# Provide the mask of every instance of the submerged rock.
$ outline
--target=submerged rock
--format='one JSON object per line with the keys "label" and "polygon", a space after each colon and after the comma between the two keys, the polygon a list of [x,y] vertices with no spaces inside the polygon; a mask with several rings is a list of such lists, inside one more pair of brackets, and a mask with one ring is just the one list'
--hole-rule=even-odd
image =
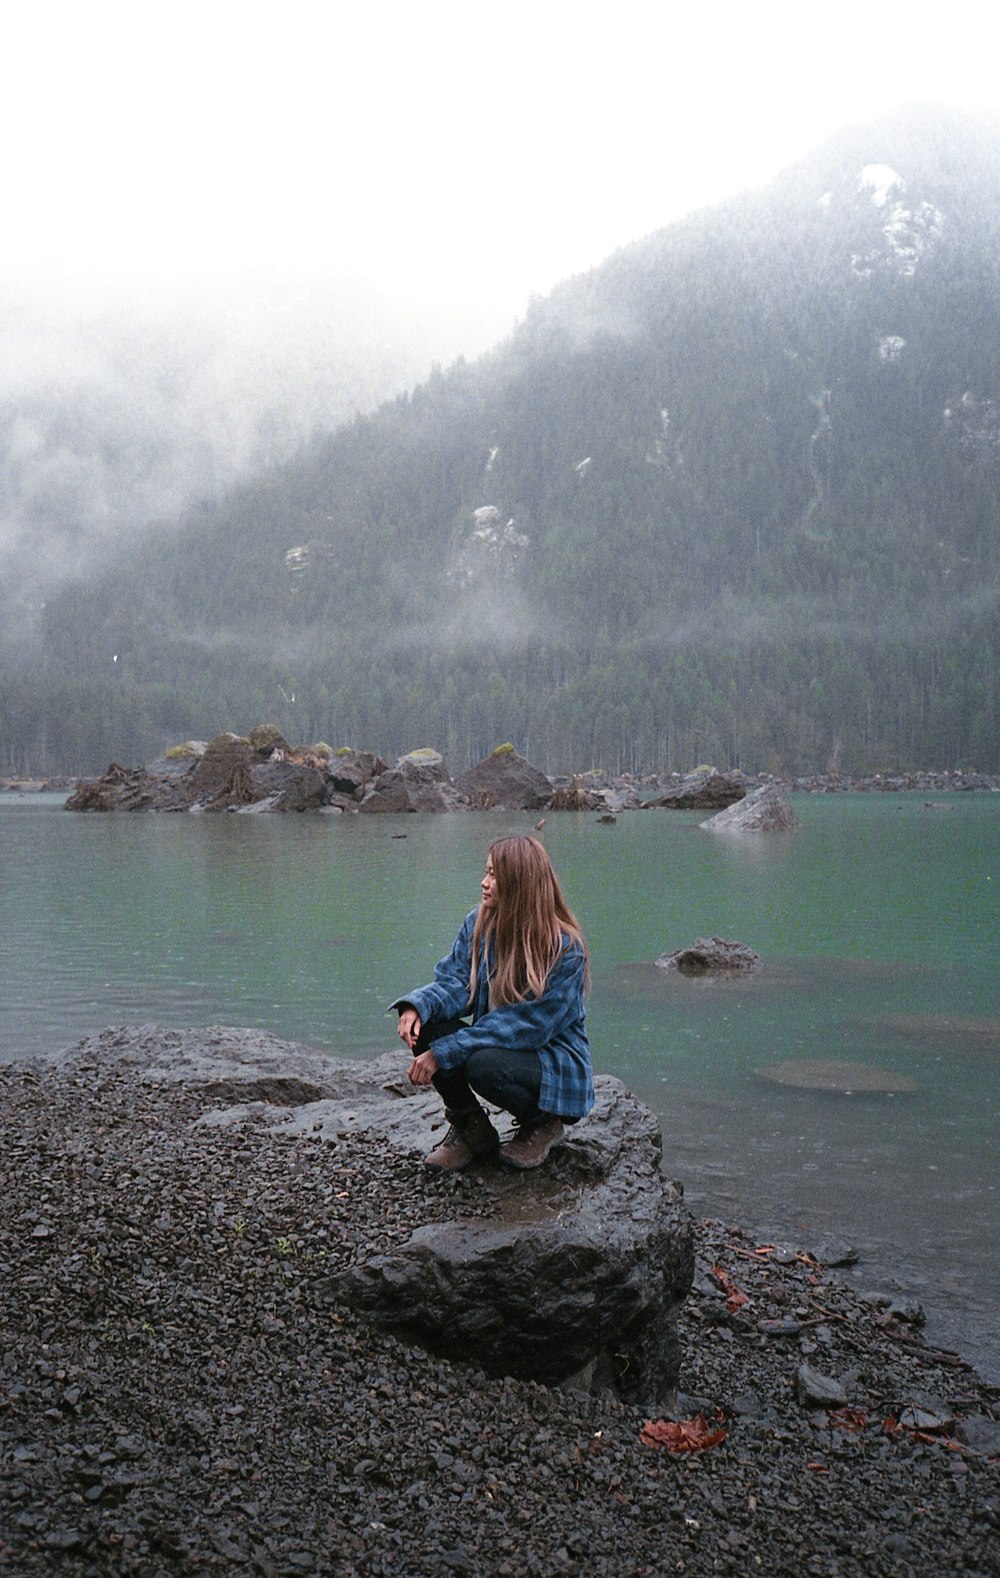
{"label": "submerged rock", "polygon": [[754,1075],[771,1083],[790,1088],[847,1095],[862,1094],[910,1094],[919,1090],[916,1082],[904,1075],[851,1061],[822,1059],[791,1060],[755,1069]]}

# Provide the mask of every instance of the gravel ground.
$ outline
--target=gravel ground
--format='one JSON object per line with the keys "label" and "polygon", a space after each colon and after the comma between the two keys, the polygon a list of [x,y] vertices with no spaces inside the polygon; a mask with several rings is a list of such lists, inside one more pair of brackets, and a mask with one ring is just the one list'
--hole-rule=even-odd
{"label": "gravel ground", "polygon": [[[413,1160],[355,1134],[337,1143],[282,1137],[256,1124],[191,1128],[205,1100],[182,1086],[146,1086],[123,1068],[39,1070],[21,1064],[0,1068],[4,1133],[0,1248],[0,1572],[30,1575],[358,1575],[749,1574],[878,1578],[882,1575],[998,1575],[998,1395],[955,1358],[923,1346],[915,1326],[788,1247],[762,1247],[741,1230],[699,1223],[699,1278],[682,1320],[686,1357],[679,1419],[703,1413],[717,1445],[683,1454],[641,1440],[647,1416],[615,1402],[509,1380],[498,1384],[368,1329],[331,1298],[329,1275],[375,1245],[406,1237],[415,1225],[482,1205],[490,1180],[426,1176]],[[845,1398],[810,1407],[795,1390],[802,1365],[843,1384]]]}

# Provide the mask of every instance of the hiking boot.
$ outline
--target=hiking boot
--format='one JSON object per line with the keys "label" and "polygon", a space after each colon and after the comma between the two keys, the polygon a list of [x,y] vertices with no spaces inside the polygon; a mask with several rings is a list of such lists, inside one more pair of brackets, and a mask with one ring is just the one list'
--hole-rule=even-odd
{"label": "hiking boot", "polygon": [[431,1169],[445,1171],[457,1171],[469,1166],[473,1159],[473,1152],[454,1125],[451,1125],[443,1139],[424,1159],[424,1166]]}
{"label": "hiking boot", "polygon": [[445,1115],[451,1125],[444,1138],[425,1159],[424,1166],[447,1171],[460,1170],[474,1161],[496,1161],[500,1148],[499,1137],[486,1112],[477,1103],[474,1107],[462,1112],[446,1109]]}
{"label": "hiking boot", "polygon": [[518,1133],[500,1148],[500,1160],[506,1166],[520,1170],[536,1169],[545,1162],[553,1146],[562,1139],[564,1132],[563,1122],[557,1117],[545,1117],[541,1123],[533,1127],[518,1124]]}
{"label": "hiking boot", "polygon": [[468,1145],[476,1159],[482,1161],[496,1161],[500,1148],[499,1136],[485,1110],[477,1103],[471,1108],[460,1112],[446,1109],[446,1115]]}

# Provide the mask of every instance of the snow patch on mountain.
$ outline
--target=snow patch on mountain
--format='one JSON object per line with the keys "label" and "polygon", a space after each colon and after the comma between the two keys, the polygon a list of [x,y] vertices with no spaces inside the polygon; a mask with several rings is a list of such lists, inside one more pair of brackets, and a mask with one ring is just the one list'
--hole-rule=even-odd
{"label": "snow patch on mountain", "polygon": [[503,513],[493,504],[476,508],[461,535],[454,563],[447,572],[446,579],[452,586],[469,587],[484,582],[491,583],[512,577],[516,573],[531,539],[519,529],[513,517],[504,518]]}
{"label": "snow patch on mountain", "polygon": [[981,462],[995,459],[1000,453],[1000,403],[993,398],[978,396],[971,390],[966,390],[960,399],[950,404],[943,410],[943,423],[946,431],[957,443],[968,458]]}
{"label": "snow patch on mountain", "polygon": [[860,173],[858,180],[858,192],[868,192],[877,207],[884,207],[891,193],[897,190],[905,191],[905,183],[899,173],[889,166],[881,163],[874,163],[865,166]]}
{"label": "snow patch on mountain", "polygon": [[927,201],[909,203],[904,200],[907,189],[904,179],[888,165],[874,164],[863,167],[858,179],[858,193],[867,195],[884,216],[877,245],[865,253],[852,254],[851,268],[858,277],[869,277],[876,269],[893,271],[903,278],[912,278],[920,262],[944,231],[945,219],[941,211]]}

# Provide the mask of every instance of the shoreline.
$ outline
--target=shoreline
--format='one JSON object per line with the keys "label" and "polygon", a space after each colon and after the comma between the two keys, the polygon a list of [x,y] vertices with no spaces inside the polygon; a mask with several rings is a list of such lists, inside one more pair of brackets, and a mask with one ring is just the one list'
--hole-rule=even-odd
{"label": "shoreline", "polygon": [[[401,1241],[418,1225],[473,1210],[489,1176],[432,1177],[411,1157],[359,1135],[281,1137],[246,1108],[238,1123],[210,1126],[195,1121],[219,1100],[190,1080],[146,1079],[92,1040],[63,1059],[0,1066],[0,1094],[10,1139],[0,1158],[7,1208],[0,1230],[7,1322],[0,1415],[0,1482],[10,1511],[0,1550],[14,1572],[145,1578],[150,1572],[359,1575],[642,1575],[764,1572],[838,1578],[996,1574],[1000,1388],[987,1386],[961,1358],[927,1347],[907,1312],[865,1298],[800,1248],[760,1245],[748,1229],[698,1221],[696,1285],[681,1314],[683,1357],[678,1417],[704,1417],[724,1441],[681,1455],[642,1440],[648,1416],[613,1400],[511,1380],[493,1381],[372,1330],[325,1291],[332,1272],[349,1263],[363,1241]],[[816,1399],[804,1368],[843,1387],[843,1398]]]}
{"label": "shoreline", "polygon": [[[915,770],[861,775],[839,774],[747,774],[747,781],[754,784],[771,782],[786,792],[815,794],[836,793],[897,792],[952,793],[985,792],[1000,793],[1000,775],[955,769],[942,770],[919,769]],[[60,774],[37,778],[0,777],[0,794],[71,793],[80,785],[100,774]],[[666,789],[691,775],[673,772],[656,774],[597,774],[600,779],[616,786],[659,787]],[[587,778],[591,774],[553,776],[553,784],[570,783],[574,776]],[[738,769],[724,769],[727,774]]]}

